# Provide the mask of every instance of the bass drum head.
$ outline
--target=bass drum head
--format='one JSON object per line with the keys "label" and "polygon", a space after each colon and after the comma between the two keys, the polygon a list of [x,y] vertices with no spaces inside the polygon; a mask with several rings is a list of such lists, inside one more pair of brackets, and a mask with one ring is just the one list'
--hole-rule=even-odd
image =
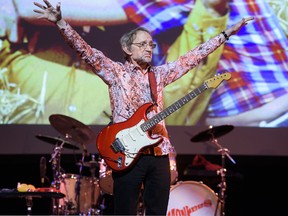
{"label": "bass drum head", "polygon": [[218,198],[213,190],[206,185],[201,182],[191,181],[185,181],[181,182],[178,182],[174,185],[171,186],[170,193],[169,201],[167,211],[167,216],[183,215],[204,216],[214,216],[217,210],[217,216],[221,215],[220,214],[220,206],[218,202]]}

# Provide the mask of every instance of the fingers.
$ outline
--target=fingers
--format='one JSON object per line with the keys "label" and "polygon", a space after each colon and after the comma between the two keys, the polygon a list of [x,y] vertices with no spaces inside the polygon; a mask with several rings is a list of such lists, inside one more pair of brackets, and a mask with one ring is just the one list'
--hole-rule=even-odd
{"label": "fingers", "polygon": [[51,8],[52,6],[47,0],[43,0],[47,6],[47,7],[43,5],[36,2],[34,2],[34,6],[35,5],[40,8],[44,10],[48,8]]}
{"label": "fingers", "polygon": [[241,25],[237,27],[239,28],[239,29],[244,26],[248,24],[248,21],[250,21],[254,19],[254,17],[245,17],[247,18],[242,18],[238,23],[238,25]]}
{"label": "fingers", "polygon": [[35,9],[33,11],[40,14],[43,14],[45,12]]}
{"label": "fingers", "polygon": [[59,1],[56,6],[56,10],[59,11],[60,11],[61,3]]}
{"label": "fingers", "polygon": [[36,2],[34,2],[34,5],[42,9],[44,9],[44,6]]}
{"label": "fingers", "polygon": [[246,24],[248,23],[246,22],[253,20],[255,18],[253,17],[248,17],[246,18],[242,18],[242,22]]}
{"label": "fingers", "polygon": [[52,7],[52,6],[48,0],[43,0],[47,6],[48,7]]}
{"label": "fingers", "polygon": [[[47,0],[43,0],[44,2],[47,6],[47,7],[43,5],[38,3],[39,2],[34,2],[34,5],[42,9],[43,10],[39,10],[35,9],[33,11],[40,14],[44,14],[45,12],[44,10],[48,9],[46,8],[51,8],[52,6]],[[41,19],[44,17],[37,17]]]}
{"label": "fingers", "polygon": [[254,17],[249,17],[245,19],[247,19],[247,21],[254,20]]}

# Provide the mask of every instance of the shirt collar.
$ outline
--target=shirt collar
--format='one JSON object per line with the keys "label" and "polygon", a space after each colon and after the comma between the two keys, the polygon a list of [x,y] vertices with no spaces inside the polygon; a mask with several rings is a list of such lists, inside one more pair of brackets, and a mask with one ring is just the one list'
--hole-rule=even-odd
{"label": "shirt collar", "polygon": [[[125,66],[127,69],[128,67],[130,71],[134,71],[139,70],[142,72],[142,70],[140,70],[140,68],[132,63],[128,61],[125,61]],[[142,73],[144,73],[145,74],[151,70],[151,64],[148,65],[150,66],[148,66],[146,71]]]}

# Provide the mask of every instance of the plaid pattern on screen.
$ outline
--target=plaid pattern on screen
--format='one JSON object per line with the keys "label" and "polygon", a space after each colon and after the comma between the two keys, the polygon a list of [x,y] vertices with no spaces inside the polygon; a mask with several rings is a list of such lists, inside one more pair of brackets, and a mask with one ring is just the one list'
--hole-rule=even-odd
{"label": "plaid pattern on screen", "polygon": [[[286,36],[280,26],[276,16],[271,8],[265,0],[230,0],[229,5],[230,13],[228,23],[229,26],[234,24],[244,17],[253,16],[255,19],[233,36],[225,43],[223,53],[219,62],[219,66],[216,73],[231,72],[232,78],[228,81],[223,82],[213,93],[208,110],[208,116],[213,117],[220,117],[234,115],[256,108],[269,102],[283,95],[288,93],[288,64],[287,53],[288,41]],[[180,26],[186,22],[188,13],[193,9],[195,1],[179,0],[171,1],[123,0],[119,0],[128,15],[130,20],[148,29],[155,35],[168,29]]]}

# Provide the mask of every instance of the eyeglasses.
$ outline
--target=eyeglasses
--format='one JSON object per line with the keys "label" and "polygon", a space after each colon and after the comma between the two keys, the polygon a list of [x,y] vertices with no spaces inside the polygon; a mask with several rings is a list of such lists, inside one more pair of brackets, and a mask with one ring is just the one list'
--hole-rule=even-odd
{"label": "eyeglasses", "polygon": [[148,44],[147,42],[142,42],[138,43],[132,43],[132,44],[137,46],[138,47],[142,49],[144,49],[149,45],[149,47],[153,49],[156,48],[156,44],[154,43],[150,43]]}

